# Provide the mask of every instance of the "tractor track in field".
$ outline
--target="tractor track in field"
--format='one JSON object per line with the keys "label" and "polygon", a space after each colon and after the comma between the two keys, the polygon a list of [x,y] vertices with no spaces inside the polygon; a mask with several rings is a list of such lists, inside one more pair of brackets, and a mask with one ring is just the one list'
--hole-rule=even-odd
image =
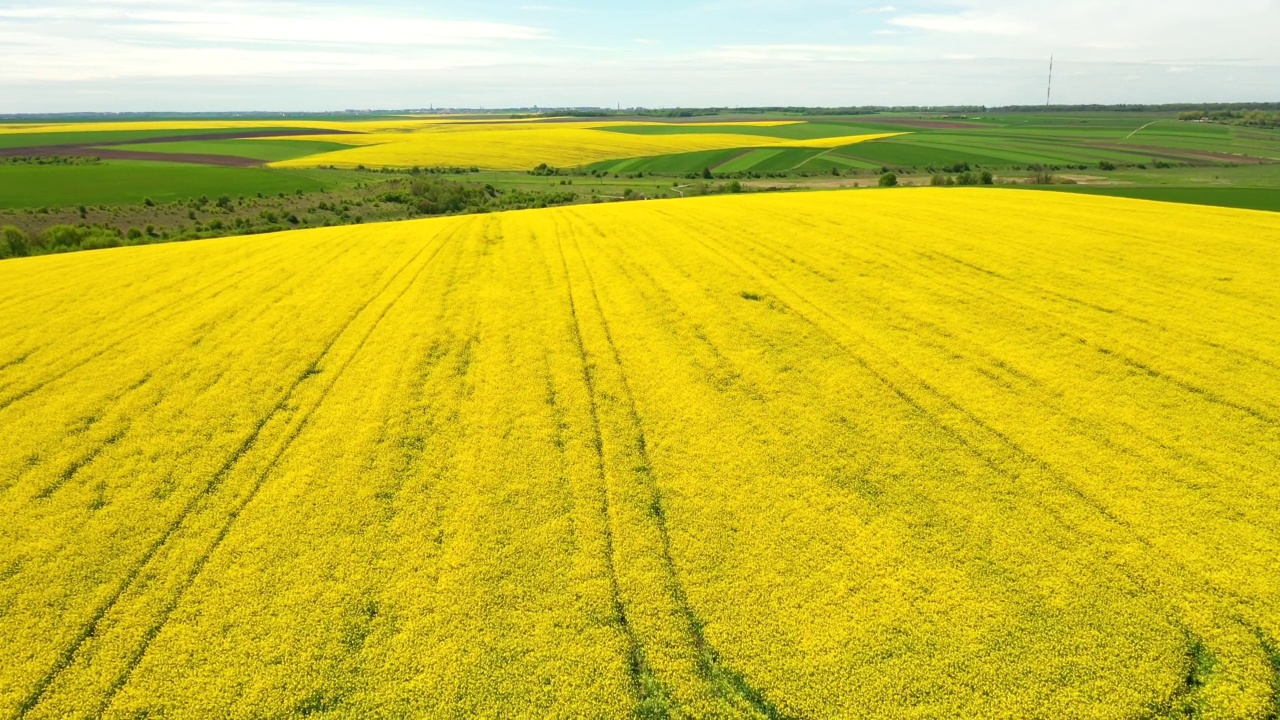
{"label": "tractor track in field", "polygon": [[[235,286],[227,281],[234,280],[234,273],[243,271],[237,270],[228,275],[222,275],[194,290],[184,293],[183,303],[157,307],[132,320],[134,330],[110,344],[55,371],[49,376],[14,394],[0,398],[0,412],[52,383],[64,378],[114,349],[128,343],[136,338],[149,332],[148,327],[183,314],[188,305],[210,302]],[[171,287],[176,287],[189,280],[185,277],[155,292],[164,292]],[[255,263],[253,273],[266,272],[267,263]],[[217,288],[219,284],[223,286],[207,297],[199,297],[201,293]],[[349,248],[337,254],[333,262],[353,251]],[[80,349],[93,343],[86,342]]]}
{"label": "tractor track in field", "polygon": [[719,653],[706,637],[703,622],[694,611],[678,572],[662,493],[655,476],[642,418],[625,372],[625,368],[597,290],[597,285],[583,252],[575,237],[575,247],[582,261],[592,299],[599,315],[603,332],[612,358],[618,369],[622,387],[622,400],[635,433],[635,448],[641,461],[639,473],[644,479],[651,503],[650,512],[662,546],[662,562],[672,599],[684,620],[695,651],[699,674],[718,692],[730,693],[746,703],[758,714],[771,720],[782,720],[789,718],[770,702],[764,693],[750,684],[746,677],[725,663]]}
{"label": "tractor track in field", "polygon": [[[187,592],[194,584],[214,554],[221,546],[243,513],[258,495],[283,457],[309,424],[312,416],[324,403],[332,389],[341,378],[389,313],[418,281],[450,238],[444,237],[433,252],[400,291],[388,302],[348,356],[338,366],[314,403],[309,407],[267,464],[258,474],[249,492],[234,508],[211,545],[198,559],[177,591],[164,608],[158,621],[148,628],[141,645],[134,652],[126,668],[116,679],[100,704],[97,713],[102,714],[127,683]],[[415,256],[367,303],[357,311],[320,356],[309,365],[294,388],[299,388],[309,377],[322,373],[318,366],[336,342],[377,298],[381,297],[404,271],[408,270],[426,251],[425,247],[422,252]]]}
{"label": "tractor track in field", "polygon": [[[67,465],[54,481],[37,492],[28,502],[47,500],[61,488],[77,476],[80,471],[95,461],[100,453],[124,440],[134,428],[131,420],[106,439],[89,449]],[[97,424],[107,409],[148,384],[158,370],[168,367],[174,363],[172,359],[145,373],[141,379],[130,384],[117,393],[107,398],[95,409],[85,430]],[[1,409],[36,392],[45,386],[66,376],[105,353],[105,351],[70,368],[25,393],[21,393],[10,402],[0,407]],[[19,484],[32,466],[30,465],[6,482],[0,483],[0,496]],[[203,333],[196,337],[191,345],[197,345],[214,332],[214,326],[206,326]],[[202,386],[202,392],[215,385],[223,375],[219,373]],[[162,403],[166,398],[163,394],[148,405],[148,411]],[[214,298],[232,287],[229,285],[213,295]],[[265,313],[261,307],[255,319]],[[210,288],[213,284],[204,287]]]}
{"label": "tractor track in field", "polygon": [[[967,434],[932,411],[919,399],[860,354],[855,351],[851,344],[792,302],[775,295],[777,299],[799,318],[848,353],[851,359],[932,425],[972,453],[993,471],[1010,478],[1016,478],[1004,466],[1004,462],[985,451]],[[978,428],[982,433],[990,435],[1024,462],[1043,471],[1070,494],[1112,522],[1132,532],[1130,524],[1118,517],[1101,503],[1070,482],[1043,460],[1029,453],[1002,432],[991,426],[946,394],[934,387],[904,366],[901,370],[915,380],[928,396],[957,412]],[[848,329],[845,323],[802,293],[795,290],[771,274],[756,261],[745,258],[736,261],[724,251],[700,240],[704,247],[727,262],[750,275],[758,273],[774,290],[781,288],[831,322]],[[744,263],[755,268],[756,273],[743,266]]]}
{"label": "tractor track in field", "polygon": [[[424,248],[391,277],[379,290],[370,296],[333,335],[313,361],[308,364],[269,412],[256,423],[254,428],[209,480],[205,487],[194,495],[158,539],[151,544],[139,562],[135,564],[118,588],[95,612],[77,635],[19,706],[17,716],[22,719],[39,704],[44,695],[56,680],[71,664],[88,639],[95,636],[100,623],[133,585],[151,561],[177,532],[203,499],[216,492],[235,466],[257,443],[263,431],[272,419],[288,408],[290,401],[307,380],[321,372],[318,366],[355,322],[428,248]],[[121,689],[182,596],[229,532],[243,510],[262,487],[271,470],[290,446],[324,398],[325,394],[306,414],[259,476],[249,494],[234,510],[213,544],[199,560],[174,601],[166,606],[162,622],[147,633],[141,649],[132,660],[123,683],[118,679],[114,691]],[[397,300],[392,300],[375,321],[350,357],[340,366],[329,386],[334,384]],[[429,258],[418,271],[413,280],[431,264]],[[414,284],[412,279],[401,292],[397,299]],[[437,254],[443,243],[436,247]]]}
{"label": "tractor track in field", "polygon": [[[1013,462],[1038,471],[1062,491],[1105,519],[1116,531],[1140,544],[1150,552],[1159,554],[1159,549],[1145,533],[1078,486],[1049,462],[1021,446],[1011,436],[996,428],[903,365],[902,370],[917,383],[927,396],[964,417],[960,424],[941,417],[886,374],[875,368],[844,339],[795,304],[778,297],[799,318],[846,351],[852,359],[943,434],[958,443],[994,473],[1016,481],[1021,476],[1007,465]],[[758,261],[741,257],[736,262],[726,249],[719,249],[701,240],[704,247],[738,269],[752,274],[746,265],[752,267],[770,283],[779,286],[829,321],[850,331],[846,323],[802,293],[793,289],[770,273]],[[1280,720],[1280,646],[1251,620],[1239,615],[1234,620],[1257,636],[1259,647],[1273,669],[1270,718]],[[1190,636],[1188,648],[1189,668],[1185,679],[1175,690],[1169,701],[1175,704],[1189,703],[1194,694],[1206,681],[1207,670],[1200,665],[1201,655],[1207,650]],[[1192,578],[1191,583],[1227,599],[1236,610],[1249,605],[1248,600],[1174,558],[1164,558],[1172,567],[1174,577]],[[1247,407],[1219,402],[1269,425],[1273,420]],[[982,446],[982,435],[1006,450],[1012,457],[998,457]],[[1069,532],[1080,533],[1075,524],[1051,509],[1048,514]],[[1146,588],[1145,581],[1122,566],[1116,567],[1140,587]],[[1200,395],[1199,389],[1175,383],[1182,389]],[[959,426],[971,423],[977,432]]]}
{"label": "tractor track in field", "polygon": [[611,494],[609,490],[603,450],[603,436],[596,397],[597,391],[590,361],[582,335],[582,322],[578,313],[562,239],[557,231],[556,242],[562,264],[572,325],[572,332],[582,370],[582,380],[588,395],[593,447],[596,463],[596,473],[601,487],[599,511],[603,520],[604,558],[610,585],[611,602],[614,618],[627,640],[628,646],[627,664],[630,690],[637,703],[641,706],[648,701],[655,685],[662,694],[669,694],[656,678],[645,660],[642,644],[627,616],[617,571]]}

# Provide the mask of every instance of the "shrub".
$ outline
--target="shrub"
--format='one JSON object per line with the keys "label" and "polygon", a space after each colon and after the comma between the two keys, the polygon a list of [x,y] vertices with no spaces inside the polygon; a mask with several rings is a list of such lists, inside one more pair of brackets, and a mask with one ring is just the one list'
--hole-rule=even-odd
{"label": "shrub", "polygon": [[879,187],[894,187],[898,186],[898,179],[896,174],[892,172],[884,172],[879,179]]}
{"label": "shrub", "polygon": [[55,225],[45,230],[38,239],[37,246],[41,249],[46,249],[54,251],[77,249],[84,238],[81,228],[68,225]]}
{"label": "shrub", "polygon": [[82,239],[79,245],[79,249],[86,250],[103,249],[121,246],[121,242],[119,237],[113,234],[104,232],[92,232]]}
{"label": "shrub", "polygon": [[4,226],[0,231],[0,257],[21,257],[29,254],[29,241],[25,232],[15,226]]}

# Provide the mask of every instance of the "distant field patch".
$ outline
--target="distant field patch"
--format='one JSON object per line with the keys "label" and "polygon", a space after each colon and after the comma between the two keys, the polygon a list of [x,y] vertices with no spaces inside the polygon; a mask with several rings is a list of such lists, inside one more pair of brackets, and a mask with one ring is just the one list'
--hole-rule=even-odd
{"label": "distant field patch", "polygon": [[731,173],[748,171],[761,163],[774,158],[784,153],[784,149],[756,149],[745,153],[715,168],[716,172]]}
{"label": "distant field patch", "polygon": [[194,130],[185,128],[177,128],[166,130],[103,130],[43,132],[10,132],[0,125],[0,149],[40,147],[67,145],[85,145],[118,144],[178,138],[195,134],[206,135],[238,135],[251,132],[306,132],[307,128],[215,128]]}
{"label": "distant field patch", "polygon": [[223,155],[256,159],[265,162],[289,160],[322,153],[348,149],[345,145],[331,142],[299,140],[215,140],[114,146],[118,149],[161,154],[190,154]]}
{"label": "distant field patch", "polygon": [[754,126],[699,124],[665,124],[609,126],[600,129],[608,132],[637,135],[648,135],[725,134],[750,135],[782,139],[807,140],[893,132],[900,129],[890,125],[798,122],[796,123],[771,126]]}
{"label": "distant field patch", "polygon": [[922,167],[934,164],[950,164],[968,162],[973,164],[996,165],[1007,165],[1010,161],[981,152],[960,148],[940,147],[907,140],[888,140],[879,142],[859,144],[837,150],[834,154],[860,161],[894,167]]}

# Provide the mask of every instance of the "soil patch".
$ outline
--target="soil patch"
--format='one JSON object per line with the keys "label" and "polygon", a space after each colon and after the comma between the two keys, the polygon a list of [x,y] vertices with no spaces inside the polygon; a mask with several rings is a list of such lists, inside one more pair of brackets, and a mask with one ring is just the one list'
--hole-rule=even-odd
{"label": "soil patch", "polygon": [[159,144],[177,142],[197,142],[223,140],[270,138],[361,134],[351,131],[342,131],[313,128],[306,129],[254,130],[241,132],[209,133],[175,136],[170,136],[115,142],[95,143],[94,147],[105,147],[121,145]]}
{"label": "soil patch", "polygon": [[1063,174],[1059,173],[1054,176],[1063,180],[1068,180],[1080,185],[1113,185],[1117,184],[1107,177],[1091,175],[1071,174]]}
{"label": "soil patch", "polygon": [[1126,151],[1141,151],[1150,153],[1153,158],[1176,160],[1184,160],[1189,158],[1216,162],[1236,164],[1264,164],[1270,161],[1264,158],[1237,154],[1217,153],[1209,151],[1189,150],[1157,146],[1135,145],[1115,143],[1091,143],[1093,147]]}
{"label": "soil patch", "polygon": [[250,167],[264,164],[263,160],[226,155],[151,152],[112,149],[118,146],[173,143],[178,142],[199,142],[223,140],[358,134],[353,132],[316,129],[284,129],[280,130],[256,130],[240,132],[195,134],[112,142],[84,143],[73,143],[33,147],[0,148],[0,157],[95,157],[103,159],[170,162],[233,167]]}
{"label": "soil patch", "polygon": [[859,116],[848,118],[838,118],[841,122],[864,123],[870,123],[927,129],[935,129],[944,130],[948,129],[967,130],[984,127],[976,124],[950,121],[915,119],[875,116]]}

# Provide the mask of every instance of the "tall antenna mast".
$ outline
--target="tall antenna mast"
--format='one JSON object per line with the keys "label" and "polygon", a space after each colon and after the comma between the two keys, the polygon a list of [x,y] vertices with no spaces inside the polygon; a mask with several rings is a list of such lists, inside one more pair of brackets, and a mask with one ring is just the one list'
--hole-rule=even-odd
{"label": "tall antenna mast", "polygon": [[1054,66],[1054,58],[1051,54],[1049,73],[1049,80],[1046,101],[1046,108],[1051,107],[1053,74]]}

